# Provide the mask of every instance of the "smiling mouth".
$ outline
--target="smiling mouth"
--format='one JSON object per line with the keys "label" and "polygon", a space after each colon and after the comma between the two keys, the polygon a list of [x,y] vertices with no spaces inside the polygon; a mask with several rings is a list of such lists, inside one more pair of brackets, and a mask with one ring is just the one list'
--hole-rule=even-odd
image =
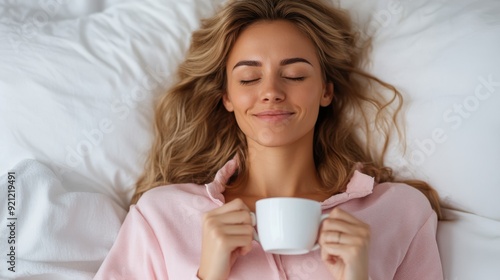
{"label": "smiling mouth", "polygon": [[267,121],[277,121],[284,120],[288,118],[294,114],[293,112],[285,111],[266,111],[268,112],[263,112],[255,114],[253,115],[256,117],[262,120]]}

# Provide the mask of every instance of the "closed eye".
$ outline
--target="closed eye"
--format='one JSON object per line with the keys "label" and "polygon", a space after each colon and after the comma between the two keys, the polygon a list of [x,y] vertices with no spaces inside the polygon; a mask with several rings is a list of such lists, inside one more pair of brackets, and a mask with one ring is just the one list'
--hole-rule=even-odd
{"label": "closed eye", "polygon": [[[240,84],[243,85],[247,85],[249,84],[257,81],[261,79],[259,78],[251,80],[240,80]],[[305,77],[283,77],[286,79],[293,81],[301,81],[305,80]]]}
{"label": "closed eye", "polygon": [[255,82],[259,80],[259,78],[251,80],[241,80],[240,83],[241,85],[245,85],[249,84],[253,82]]}
{"label": "closed eye", "polygon": [[287,79],[293,81],[302,81],[306,78],[304,77],[284,77]]}

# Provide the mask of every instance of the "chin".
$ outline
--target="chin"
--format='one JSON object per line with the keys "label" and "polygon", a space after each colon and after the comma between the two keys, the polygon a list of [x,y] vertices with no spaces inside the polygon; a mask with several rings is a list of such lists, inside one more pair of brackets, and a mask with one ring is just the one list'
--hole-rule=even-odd
{"label": "chin", "polygon": [[255,140],[253,141],[260,146],[264,147],[271,148],[283,147],[291,145],[297,142],[297,141],[298,140],[293,137],[288,137],[282,136],[278,137],[262,137]]}
{"label": "chin", "polygon": [[291,127],[283,131],[271,131],[267,129],[258,131],[252,131],[252,133],[245,133],[247,139],[247,143],[254,142],[257,146],[268,147],[283,147],[292,145],[293,146],[300,145],[301,143],[305,145],[312,145],[312,143],[314,132],[314,127],[306,131],[302,131],[302,129],[294,128]]}

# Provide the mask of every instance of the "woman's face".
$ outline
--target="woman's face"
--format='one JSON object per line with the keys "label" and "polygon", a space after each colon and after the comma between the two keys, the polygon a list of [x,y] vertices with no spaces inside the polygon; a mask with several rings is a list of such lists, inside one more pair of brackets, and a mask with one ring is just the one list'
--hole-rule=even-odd
{"label": "woman's face", "polygon": [[227,75],[227,91],[223,97],[224,105],[228,111],[233,112],[240,128],[246,136],[249,146],[254,144],[270,147],[290,145],[298,141],[307,139],[312,142],[314,130],[320,107],[329,105],[333,96],[333,85],[325,83],[315,48],[311,40],[298,29],[294,24],[287,21],[260,21],[249,26],[242,32],[236,41],[229,55],[226,67]]}

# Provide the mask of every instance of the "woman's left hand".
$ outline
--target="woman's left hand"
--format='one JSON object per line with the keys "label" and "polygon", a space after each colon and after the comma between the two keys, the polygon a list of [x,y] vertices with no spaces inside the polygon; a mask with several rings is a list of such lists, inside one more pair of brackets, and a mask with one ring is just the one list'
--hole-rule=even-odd
{"label": "woman's left hand", "polygon": [[322,223],[319,234],[319,242],[321,250],[321,256],[327,267],[337,280],[366,280],[369,278],[368,273],[368,255],[370,239],[370,230],[369,226],[353,216],[339,208],[335,208]]}

